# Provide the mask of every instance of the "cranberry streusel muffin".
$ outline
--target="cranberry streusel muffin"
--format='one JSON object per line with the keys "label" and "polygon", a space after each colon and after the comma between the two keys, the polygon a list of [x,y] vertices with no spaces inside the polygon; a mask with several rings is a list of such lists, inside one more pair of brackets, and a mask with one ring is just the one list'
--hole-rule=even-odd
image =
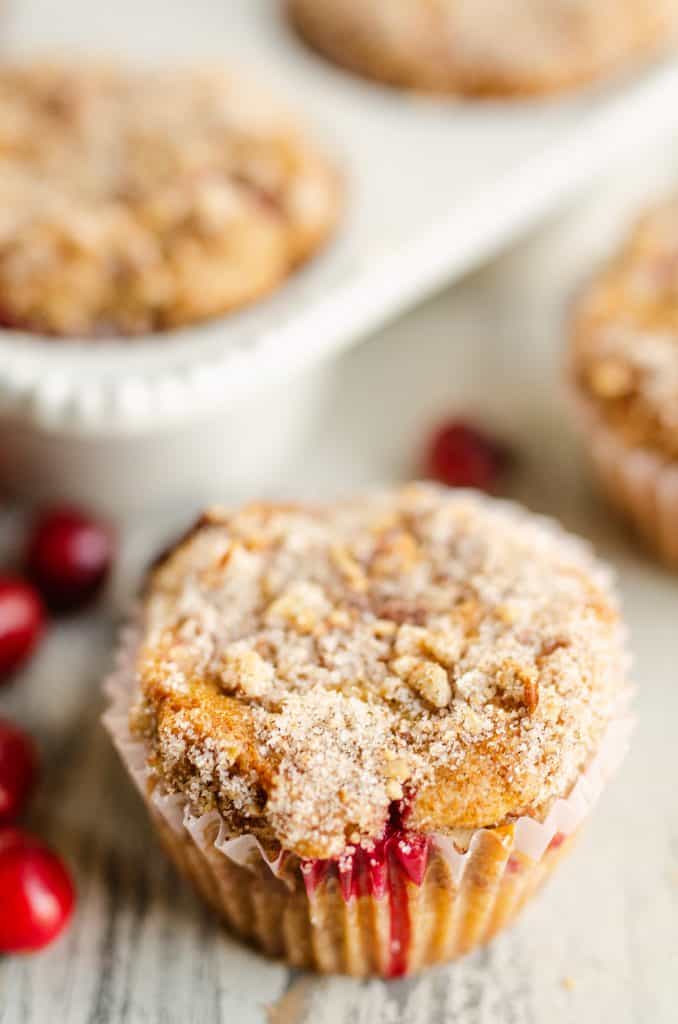
{"label": "cranberry streusel muffin", "polygon": [[365,76],[403,87],[439,92],[488,95],[536,94],[554,91],[613,72],[626,63],[659,48],[676,25],[676,0],[461,0],[311,0],[288,0],[291,19],[306,42],[336,63]]}
{"label": "cranberry streusel muffin", "polygon": [[233,513],[214,509],[154,568],[148,579],[141,618],[124,644],[119,670],[110,682],[107,724],[146,801],[170,855],[231,928],[268,952],[320,970],[395,976],[452,958],[487,940],[512,919],[565,852],[624,748],[629,725],[624,710],[629,691],[623,631],[606,575],[582,543],[515,506],[465,492],[415,485],[329,506],[251,505]]}
{"label": "cranberry streusel muffin", "polygon": [[273,288],[298,264],[313,254],[334,226],[340,201],[337,175],[273,97],[259,95],[250,85],[216,69],[179,68],[139,71],[74,62],[5,66],[0,71],[0,322],[7,326],[58,336],[124,335],[158,331],[211,318],[248,302]]}
{"label": "cranberry streusel muffin", "polygon": [[678,199],[655,208],[642,219],[611,263],[591,282],[578,303],[573,317],[570,361],[575,400],[597,473],[609,497],[666,563],[678,568]]}

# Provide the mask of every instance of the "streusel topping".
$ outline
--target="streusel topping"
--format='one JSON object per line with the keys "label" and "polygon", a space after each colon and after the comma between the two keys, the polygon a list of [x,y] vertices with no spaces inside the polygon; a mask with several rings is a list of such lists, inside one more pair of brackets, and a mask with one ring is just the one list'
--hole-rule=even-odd
{"label": "streusel topping", "polygon": [[615,259],[589,286],[577,308],[574,323],[574,368],[578,384],[593,401],[608,424],[620,433],[629,445],[652,448],[671,459],[678,459],[678,201],[674,200],[650,212],[636,227]]}
{"label": "streusel topping", "polygon": [[0,323],[52,335],[136,334],[170,328],[220,314],[271,288],[324,239],[337,217],[338,189],[335,175],[274,99],[258,94],[251,86],[215,69],[132,70],[73,62],[69,64],[31,64],[0,69]]}
{"label": "streusel topping", "polygon": [[138,664],[140,694],[131,716],[133,729],[148,739],[150,768],[169,789],[186,794],[197,812],[217,806],[233,833],[252,832],[302,856],[331,856],[380,834],[392,802],[406,799],[411,826],[425,830],[489,826],[526,812],[542,816],[556,797],[566,794],[594,752],[626,689],[626,663],[620,619],[605,576],[582,543],[516,507],[466,492],[412,485],[329,506],[250,505],[236,512],[212,510],[151,574],[144,604],[143,642]]}

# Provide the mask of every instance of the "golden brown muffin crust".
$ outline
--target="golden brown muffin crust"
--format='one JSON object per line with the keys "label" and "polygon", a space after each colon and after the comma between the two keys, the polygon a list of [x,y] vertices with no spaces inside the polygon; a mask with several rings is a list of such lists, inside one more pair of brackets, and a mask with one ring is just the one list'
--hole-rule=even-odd
{"label": "golden brown muffin crust", "polygon": [[148,740],[151,768],[169,789],[184,793],[198,812],[218,806],[230,830],[252,832],[304,857],[337,856],[347,845],[379,835],[393,801],[409,801],[408,825],[427,831],[496,825],[524,812],[543,817],[555,798],[566,795],[594,753],[626,689],[626,659],[618,613],[604,573],[581,543],[516,507],[465,492],[450,492],[427,485],[413,485],[325,507],[250,505],[234,513],[214,509],[152,572],[144,604],[142,647],[138,662],[139,698],[132,712],[132,728]]}

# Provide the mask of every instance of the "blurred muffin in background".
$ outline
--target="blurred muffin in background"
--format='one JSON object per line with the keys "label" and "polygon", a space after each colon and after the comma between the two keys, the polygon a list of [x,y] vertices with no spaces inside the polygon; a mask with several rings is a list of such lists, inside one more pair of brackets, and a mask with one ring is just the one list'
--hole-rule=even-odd
{"label": "blurred muffin in background", "polygon": [[74,62],[9,66],[0,69],[0,320],[5,326],[56,336],[136,335],[186,325],[223,314],[271,290],[320,246],[335,224],[340,203],[338,175],[275,100],[252,89],[250,85],[214,68],[178,68],[139,71]]}
{"label": "blurred muffin in background", "polygon": [[678,199],[655,208],[642,219],[611,263],[594,278],[579,301],[573,317],[570,360],[576,407],[596,469],[607,494],[661,557],[671,565],[678,568]]}
{"label": "blurred muffin in background", "polygon": [[362,75],[402,87],[428,91],[480,95],[539,94],[559,90],[615,71],[633,59],[659,48],[677,23],[677,0],[455,0],[298,0],[287,0],[291,19],[306,42],[336,63]]}

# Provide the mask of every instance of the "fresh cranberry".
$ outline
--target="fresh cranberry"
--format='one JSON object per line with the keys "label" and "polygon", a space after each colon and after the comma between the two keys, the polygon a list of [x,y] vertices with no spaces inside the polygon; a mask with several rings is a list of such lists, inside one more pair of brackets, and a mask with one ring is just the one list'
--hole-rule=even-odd
{"label": "fresh cranberry", "polygon": [[[0,830],[0,953],[18,953],[42,949],[61,933],[71,916],[75,901],[74,886],[66,869],[58,856],[34,837],[17,829]],[[3,832],[10,834],[3,842]]]}
{"label": "fresh cranberry", "polygon": [[37,773],[37,757],[33,743],[26,733],[0,718],[0,827],[16,819],[21,812],[33,788]]}
{"label": "fresh cranberry", "polygon": [[432,437],[427,451],[425,469],[428,476],[448,486],[474,488],[489,492],[494,492],[509,460],[507,448],[483,432],[470,425],[460,421],[450,421],[440,426]]}
{"label": "fresh cranberry", "polygon": [[0,857],[8,849],[18,846],[24,846],[26,843],[27,833],[19,827],[13,826],[4,826],[0,828]]}
{"label": "fresh cranberry", "polygon": [[70,612],[84,607],[95,597],[105,581],[110,568],[113,554],[113,539],[111,531],[107,527],[74,508],[61,508],[47,511],[36,524],[29,543],[27,555],[27,568],[29,574],[42,593],[49,607],[56,612]]}
{"label": "fresh cranberry", "polygon": [[430,840],[424,835],[404,831],[394,834],[391,846],[392,855],[396,858],[405,875],[418,886],[422,885],[426,871],[430,852]]}
{"label": "fresh cranberry", "polygon": [[302,863],[301,868],[303,879],[309,896],[329,877],[337,876],[343,898],[347,903],[352,898],[367,893],[381,899],[389,889],[389,878],[395,870],[418,886],[422,885],[430,856],[430,841],[428,837],[405,828],[398,805],[394,804],[382,836],[374,841],[368,848],[350,847],[341,857],[331,860],[311,860]]}
{"label": "fresh cranberry", "polygon": [[19,668],[32,654],[43,632],[45,618],[43,605],[40,596],[31,585],[18,578],[11,576],[0,576],[0,680]]}

